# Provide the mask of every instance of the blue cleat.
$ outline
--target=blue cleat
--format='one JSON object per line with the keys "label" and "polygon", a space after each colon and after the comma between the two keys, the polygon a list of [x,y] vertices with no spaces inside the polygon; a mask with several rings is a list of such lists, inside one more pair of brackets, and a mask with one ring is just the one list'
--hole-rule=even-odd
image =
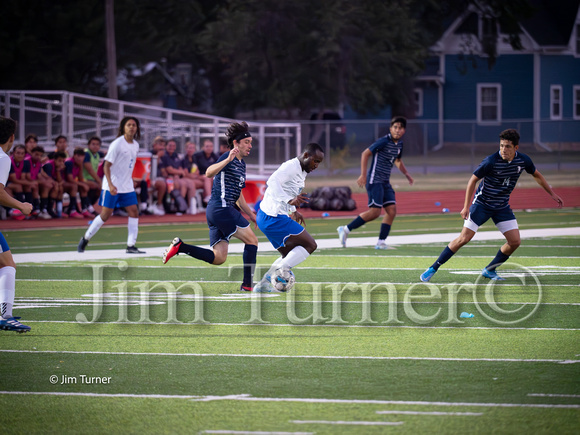
{"label": "blue cleat", "polygon": [[339,226],[337,229],[339,239],[342,246],[342,247],[346,247],[346,242],[348,235],[349,234],[345,231],[346,227],[347,226]]}
{"label": "blue cleat", "polygon": [[420,275],[420,280],[423,282],[429,282],[430,280],[437,271],[433,267],[429,267],[424,273]]}
{"label": "blue cleat", "polygon": [[491,271],[486,268],[484,268],[481,275],[486,278],[496,281],[502,281],[506,279],[501,277],[493,270]]}
{"label": "blue cleat", "polygon": [[271,283],[271,277],[269,274],[265,274],[261,281],[260,281],[254,286],[253,291],[253,292],[258,293],[268,293],[273,292],[274,288]]}
{"label": "blue cleat", "polygon": [[0,330],[14,331],[20,333],[24,333],[30,331],[31,329],[29,326],[21,324],[18,320],[22,317],[11,317],[7,319],[0,317]]}

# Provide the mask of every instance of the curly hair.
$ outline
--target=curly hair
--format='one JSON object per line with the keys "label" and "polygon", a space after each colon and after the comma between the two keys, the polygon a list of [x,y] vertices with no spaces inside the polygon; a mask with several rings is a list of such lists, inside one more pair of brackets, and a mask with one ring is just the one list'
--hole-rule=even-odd
{"label": "curly hair", "polygon": [[514,146],[518,145],[519,143],[520,136],[517,130],[515,129],[506,129],[500,133],[499,138],[502,139],[506,140],[511,141]]}
{"label": "curly hair", "polygon": [[15,132],[16,130],[16,123],[13,119],[9,118],[1,117],[0,115],[0,144],[4,144],[8,142],[8,141]]}
{"label": "curly hair", "polygon": [[231,150],[234,147],[233,142],[238,141],[245,137],[250,137],[249,128],[248,124],[245,121],[240,123],[231,123],[228,128],[226,132],[227,142]]}
{"label": "curly hair", "polygon": [[123,136],[125,134],[124,130],[125,126],[129,120],[131,120],[135,121],[137,128],[136,135],[135,133],[134,139],[139,140],[141,136],[140,123],[138,119],[136,117],[132,116],[126,116],[121,120],[118,132],[117,137]]}

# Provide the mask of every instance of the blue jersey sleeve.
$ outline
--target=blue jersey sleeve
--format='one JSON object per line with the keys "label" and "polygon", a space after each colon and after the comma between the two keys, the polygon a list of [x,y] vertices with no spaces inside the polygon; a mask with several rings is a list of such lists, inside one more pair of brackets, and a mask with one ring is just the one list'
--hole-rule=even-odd
{"label": "blue jersey sleeve", "polygon": [[521,154],[524,159],[525,165],[525,171],[530,174],[534,174],[536,172],[536,168],[533,162],[529,156]]}
{"label": "blue jersey sleeve", "polygon": [[67,160],[66,162],[65,160],[65,173],[67,174],[71,174],[73,173],[74,163],[75,162]]}
{"label": "blue jersey sleeve", "polygon": [[84,163],[90,163],[91,161],[91,156],[89,152],[87,152],[89,151],[85,152]]}
{"label": "blue jersey sleeve", "polygon": [[496,156],[495,154],[485,158],[476,169],[473,173],[477,178],[481,179],[485,177],[486,175],[490,174],[493,168],[493,164],[495,160]]}
{"label": "blue jersey sleeve", "polygon": [[388,145],[388,138],[384,137],[383,137],[372,144],[369,148],[370,151],[374,154],[383,148]]}
{"label": "blue jersey sleeve", "polygon": [[29,160],[24,160],[23,164],[23,168],[22,173],[30,173],[31,168]]}

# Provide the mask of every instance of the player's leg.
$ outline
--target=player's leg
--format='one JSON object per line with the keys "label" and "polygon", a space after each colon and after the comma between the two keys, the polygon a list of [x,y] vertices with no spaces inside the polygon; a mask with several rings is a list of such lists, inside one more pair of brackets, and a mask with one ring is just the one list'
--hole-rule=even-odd
{"label": "player's leg", "polygon": [[140,250],[135,246],[138,234],[139,214],[138,200],[136,192],[120,193],[119,195],[118,204],[119,207],[124,207],[128,214],[128,233],[126,253],[133,254],[140,254],[145,252]]}
{"label": "player's leg", "polygon": [[375,249],[390,249],[386,243],[386,240],[389,234],[397,212],[396,205],[395,192],[390,184],[386,184],[384,187],[383,206],[385,214],[382,220],[379,236]]}
{"label": "player's leg", "polygon": [[349,233],[365,224],[367,222],[377,219],[380,215],[383,202],[384,190],[382,184],[367,184],[366,186],[368,198],[368,210],[362,213],[347,225],[338,227],[337,230],[339,239],[342,246],[346,248],[346,241]]}
{"label": "player's leg", "polygon": [[239,239],[245,244],[243,254],[243,279],[240,290],[245,291],[252,291],[253,283],[253,276],[255,270],[258,246],[258,240],[249,224],[245,227],[239,227],[233,236]]}
{"label": "player's leg", "polygon": [[2,233],[0,233],[0,330],[6,330],[20,332],[25,332],[30,331],[30,327],[23,325],[18,321],[19,317],[14,317],[12,312],[15,296],[15,284],[16,268],[11,251]]}
{"label": "player's leg", "polygon": [[521,240],[517,222],[513,213],[509,207],[500,211],[493,217],[496,226],[502,233],[506,239],[506,243],[500,248],[492,261],[483,269],[482,274],[485,277],[494,280],[505,280],[496,274],[496,268],[504,264],[520,245]]}
{"label": "player's leg", "polygon": [[109,191],[102,190],[99,201],[99,205],[102,207],[101,212],[97,217],[95,217],[79,243],[77,248],[77,252],[83,252],[88,244],[90,239],[95,235],[104,224],[112,215],[117,203],[118,195],[112,196]]}
{"label": "player's leg", "polygon": [[448,261],[458,250],[472,239],[480,226],[484,223],[492,216],[493,212],[478,204],[473,204],[470,208],[470,213],[468,217],[464,222],[464,225],[460,234],[456,239],[452,240],[442,252],[438,258],[420,277],[421,281],[428,282],[437,271],[439,267]]}

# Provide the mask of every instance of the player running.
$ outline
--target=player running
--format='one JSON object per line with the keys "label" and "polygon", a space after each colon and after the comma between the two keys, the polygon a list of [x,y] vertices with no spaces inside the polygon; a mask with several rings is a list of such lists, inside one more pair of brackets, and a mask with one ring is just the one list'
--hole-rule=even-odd
{"label": "player running", "polygon": [[219,265],[225,262],[228,254],[229,240],[233,236],[241,240],[245,245],[243,255],[243,280],[240,291],[252,291],[254,270],[256,261],[258,240],[252,230],[248,221],[241,214],[236,205],[249,217],[252,222],[256,221],[255,214],[247,204],[241,190],[245,187],[246,171],[246,165],[243,158],[248,156],[252,147],[252,138],[246,122],[229,124],[226,134],[230,151],[225,153],[212,165],[207,168],[206,176],[214,179],[210,198],[206,211],[207,222],[210,230],[210,249],[203,248],[185,243],[177,236],[163,254],[163,264],[167,263],[175,255],[182,253],[214,265]]}
{"label": "player running", "polygon": [[[428,282],[442,265],[450,259],[458,250],[472,239],[480,226],[491,218],[498,229],[506,239],[506,243],[500,248],[495,257],[482,271],[482,276],[492,280],[505,280],[496,273],[496,268],[504,264],[520,245],[520,235],[516,218],[509,205],[509,198],[523,170],[532,175],[537,183],[558,203],[558,207],[563,207],[563,201],[558,195],[554,193],[542,174],[536,169],[530,157],[518,151],[520,136],[516,129],[507,129],[500,133],[500,147],[499,151],[485,158],[474,172],[467,184],[464,206],[460,213],[465,222],[461,234],[444,249],[435,263],[420,276],[421,281]],[[472,199],[475,188],[479,180],[481,180],[471,206],[469,205]]]}
{"label": "player running", "polygon": [[301,224],[304,224],[304,218],[296,209],[307,200],[305,195],[301,193],[304,187],[306,176],[318,167],[325,157],[322,147],[316,143],[309,143],[301,155],[285,162],[268,178],[266,190],[257,215],[257,222],[258,226],[281,255],[271,266],[262,279],[254,288],[254,292],[270,292],[275,289],[270,282],[271,276],[277,269],[283,268],[290,269],[307,259],[317,248],[316,242]]}
{"label": "player running", "polygon": [[[405,175],[411,186],[415,182],[402,162],[403,142],[402,138],[406,131],[406,118],[398,116],[391,119],[390,133],[378,140],[363,152],[361,156],[361,174],[356,183],[361,187],[366,185],[369,209],[361,214],[346,226],[341,226],[337,228],[339,240],[342,246],[346,248],[346,240],[350,232],[379,217],[381,213],[381,207],[385,210],[377,243],[374,249],[388,249],[386,241],[396,215],[396,205],[395,192],[390,183],[391,170],[394,165]],[[371,165],[367,172],[368,160],[372,157]]]}

